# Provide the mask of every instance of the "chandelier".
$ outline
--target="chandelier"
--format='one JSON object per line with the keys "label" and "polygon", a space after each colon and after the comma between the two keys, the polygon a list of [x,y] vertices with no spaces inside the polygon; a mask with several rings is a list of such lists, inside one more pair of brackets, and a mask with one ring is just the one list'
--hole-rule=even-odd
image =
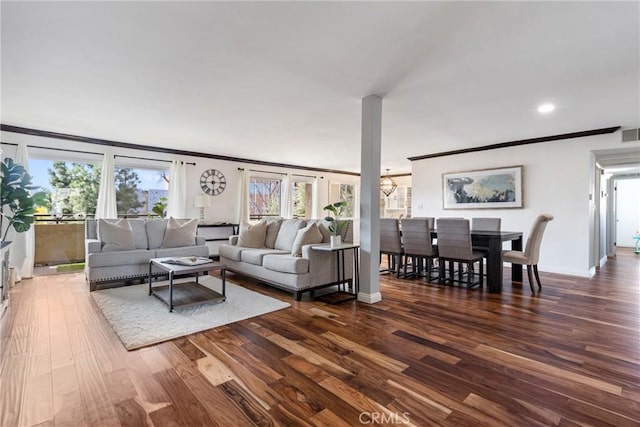
{"label": "chandelier", "polygon": [[394,192],[397,187],[397,185],[395,181],[389,176],[389,169],[386,169],[387,175],[381,179],[380,184],[380,189],[387,197]]}

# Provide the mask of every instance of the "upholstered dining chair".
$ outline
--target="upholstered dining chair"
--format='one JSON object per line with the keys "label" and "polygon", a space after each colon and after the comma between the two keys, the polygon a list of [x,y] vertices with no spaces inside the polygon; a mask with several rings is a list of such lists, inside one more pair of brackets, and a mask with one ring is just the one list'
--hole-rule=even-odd
{"label": "upholstered dining chair", "polygon": [[387,254],[387,269],[380,270],[380,272],[385,272],[396,273],[397,277],[400,277],[404,259],[404,252],[402,242],[402,238],[400,230],[400,224],[398,219],[388,218],[382,218],[380,221],[380,255]]}
{"label": "upholstered dining chair", "polygon": [[[445,262],[449,261],[449,275],[452,282],[454,281],[454,268],[453,263],[456,262],[467,265],[467,288],[471,288],[478,285],[482,288],[483,278],[483,253],[477,251],[473,251],[472,247],[469,220],[463,219],[440,218],[436,221],[438,237],[439,271],[439,283],[445,283]],[[473,265],[475,262],[479,262],[479,279],[477,283],[473,283],[474,270]]]}
{"label": "upholstered dining chair", "polygon": [[538,272],[537,264],[538,264],[540,248],[543,235],[547,225],[554,217],[548,214],[540,214],[535,220],[528,237],[524,252],[508,250],[503,251],[503,261],[515,264],[526,265],[529,282],[532,293],[535,293],[533,284],[532,269],[538,286],[538,290],[541,291],[541,284]]}
{"label": "upholstered dining chair", "polygon": [[432,281],[433,262],[438,256],[437,246],[434,246],[431,236],[431,231],[434,227],[435,218],[430,218],[419,218],[403,219],[401,222],[403,239],[402,240],[405,257],[404,270],[404,276],[408,278],[407,267],[411,259],[412,271],[410,276],[419,277],[426,277],[427,281]]}
{"label": "upholstered dining chair", "polygon": [[501,218],[480,217],[476,217],[471,219],[471,230],[492,231],[501,231]]}
{"label": "upholstered dining chair", "polygon": [[[501,218],[487,217],[475,217],[471,219],[471,231],[501,231]],[[480,246],[472,246],[473,250],[476,251],[483,252],[485,259],[488,255],[488,248]]]}

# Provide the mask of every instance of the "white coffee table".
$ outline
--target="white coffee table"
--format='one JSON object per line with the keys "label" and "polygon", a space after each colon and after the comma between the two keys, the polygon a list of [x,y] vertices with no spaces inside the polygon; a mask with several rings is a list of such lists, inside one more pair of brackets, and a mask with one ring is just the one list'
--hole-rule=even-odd
{"label": "white coffee table", "polygon": [[[218,262],[214,262],[193,266],[186,266],[174,264],[170,264],[163,262],[172,258],[154,258],[149,260],[149,295],[154,295],[169,306],[169,311],[172,312],[174,307],[192,305],[208,301],[215,302],[222,302],[226,300],[226,266]],[[217,292],[207,287],[200,285],[198,281],[200,273],[208,272],[213,270],[220,270],[222,283],[222,293]],[[169,279],[169,285],[152,287],[152,270],[154,266],[159,269],[168,273]],[[174,275],[195,274],[195,281],[176,283],[174,285]]]}

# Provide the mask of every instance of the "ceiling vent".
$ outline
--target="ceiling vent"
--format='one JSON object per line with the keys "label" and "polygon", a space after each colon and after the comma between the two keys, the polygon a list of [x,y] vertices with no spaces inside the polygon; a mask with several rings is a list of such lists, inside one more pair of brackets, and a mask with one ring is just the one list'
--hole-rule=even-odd
{"label": "ceiling vent", "polygon": [[640,128],[635,128],[633,129],[628,129],[622,130],[622,143],[635,142],[640,142]]}

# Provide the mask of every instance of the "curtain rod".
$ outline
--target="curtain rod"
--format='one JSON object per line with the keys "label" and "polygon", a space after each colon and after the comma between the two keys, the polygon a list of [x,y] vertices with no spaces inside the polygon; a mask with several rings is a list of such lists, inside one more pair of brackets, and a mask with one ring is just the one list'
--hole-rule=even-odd
{"label": "curtain rod", "polygon": [[[100,155],[101,157],[105,153],[76,150],[59,148],[56,148],[31,145],[27,145],[28,148],[44,149],[56,151],[70,152],[83,154]],[[18,146],[18,144],[14,143],[2,142],[1,144],[5,145]]]}
{"label": "curtain rod", "polygon": [[[266,173],[274,174],[287,175],[287,173],[282,172],[278,172],[262,170],[249,169],[249,171],[253,172]],[[292,174],[292,176],[303,177],[314,178],[318,178],[317,176],[307,175],[296,174]],[[243,171],[246,169],[239,167],[238,168],[239,171]],[[319,179],[324,179],[324,177],[320,175]]]}
{"label": "curtain rod", "polygon": [[[117,155],[113,156],[116,157],[133,159],[150,161],[154,161],[170,163],[173,162],[170,160],[159,159],[155,159],[140,157],[133,156]],[[191,165],[195,166],[197,164],[194,162],[183,162],[184,164]]]}
{"label": "curtain rod", "polygon": [[[32,148],[49,150],[56,151],[69,152],[83,154],[98,155],[102,156],[105,154],[100,152],[94,152],[78,150],[67,149],[52,147],[48,147],[32,145],[27,145],[27,147]],[[140,157],[120,155],[114,155],[114,157],[128,158],[132,159],[163,162],[171,163],[171,160],[155,159]],[[17,146],[19,145],[16,143],[0,142],[4,145]],[[192,165],[194,166],[197,164],[194,162],[182,162],[188,165]]]}

